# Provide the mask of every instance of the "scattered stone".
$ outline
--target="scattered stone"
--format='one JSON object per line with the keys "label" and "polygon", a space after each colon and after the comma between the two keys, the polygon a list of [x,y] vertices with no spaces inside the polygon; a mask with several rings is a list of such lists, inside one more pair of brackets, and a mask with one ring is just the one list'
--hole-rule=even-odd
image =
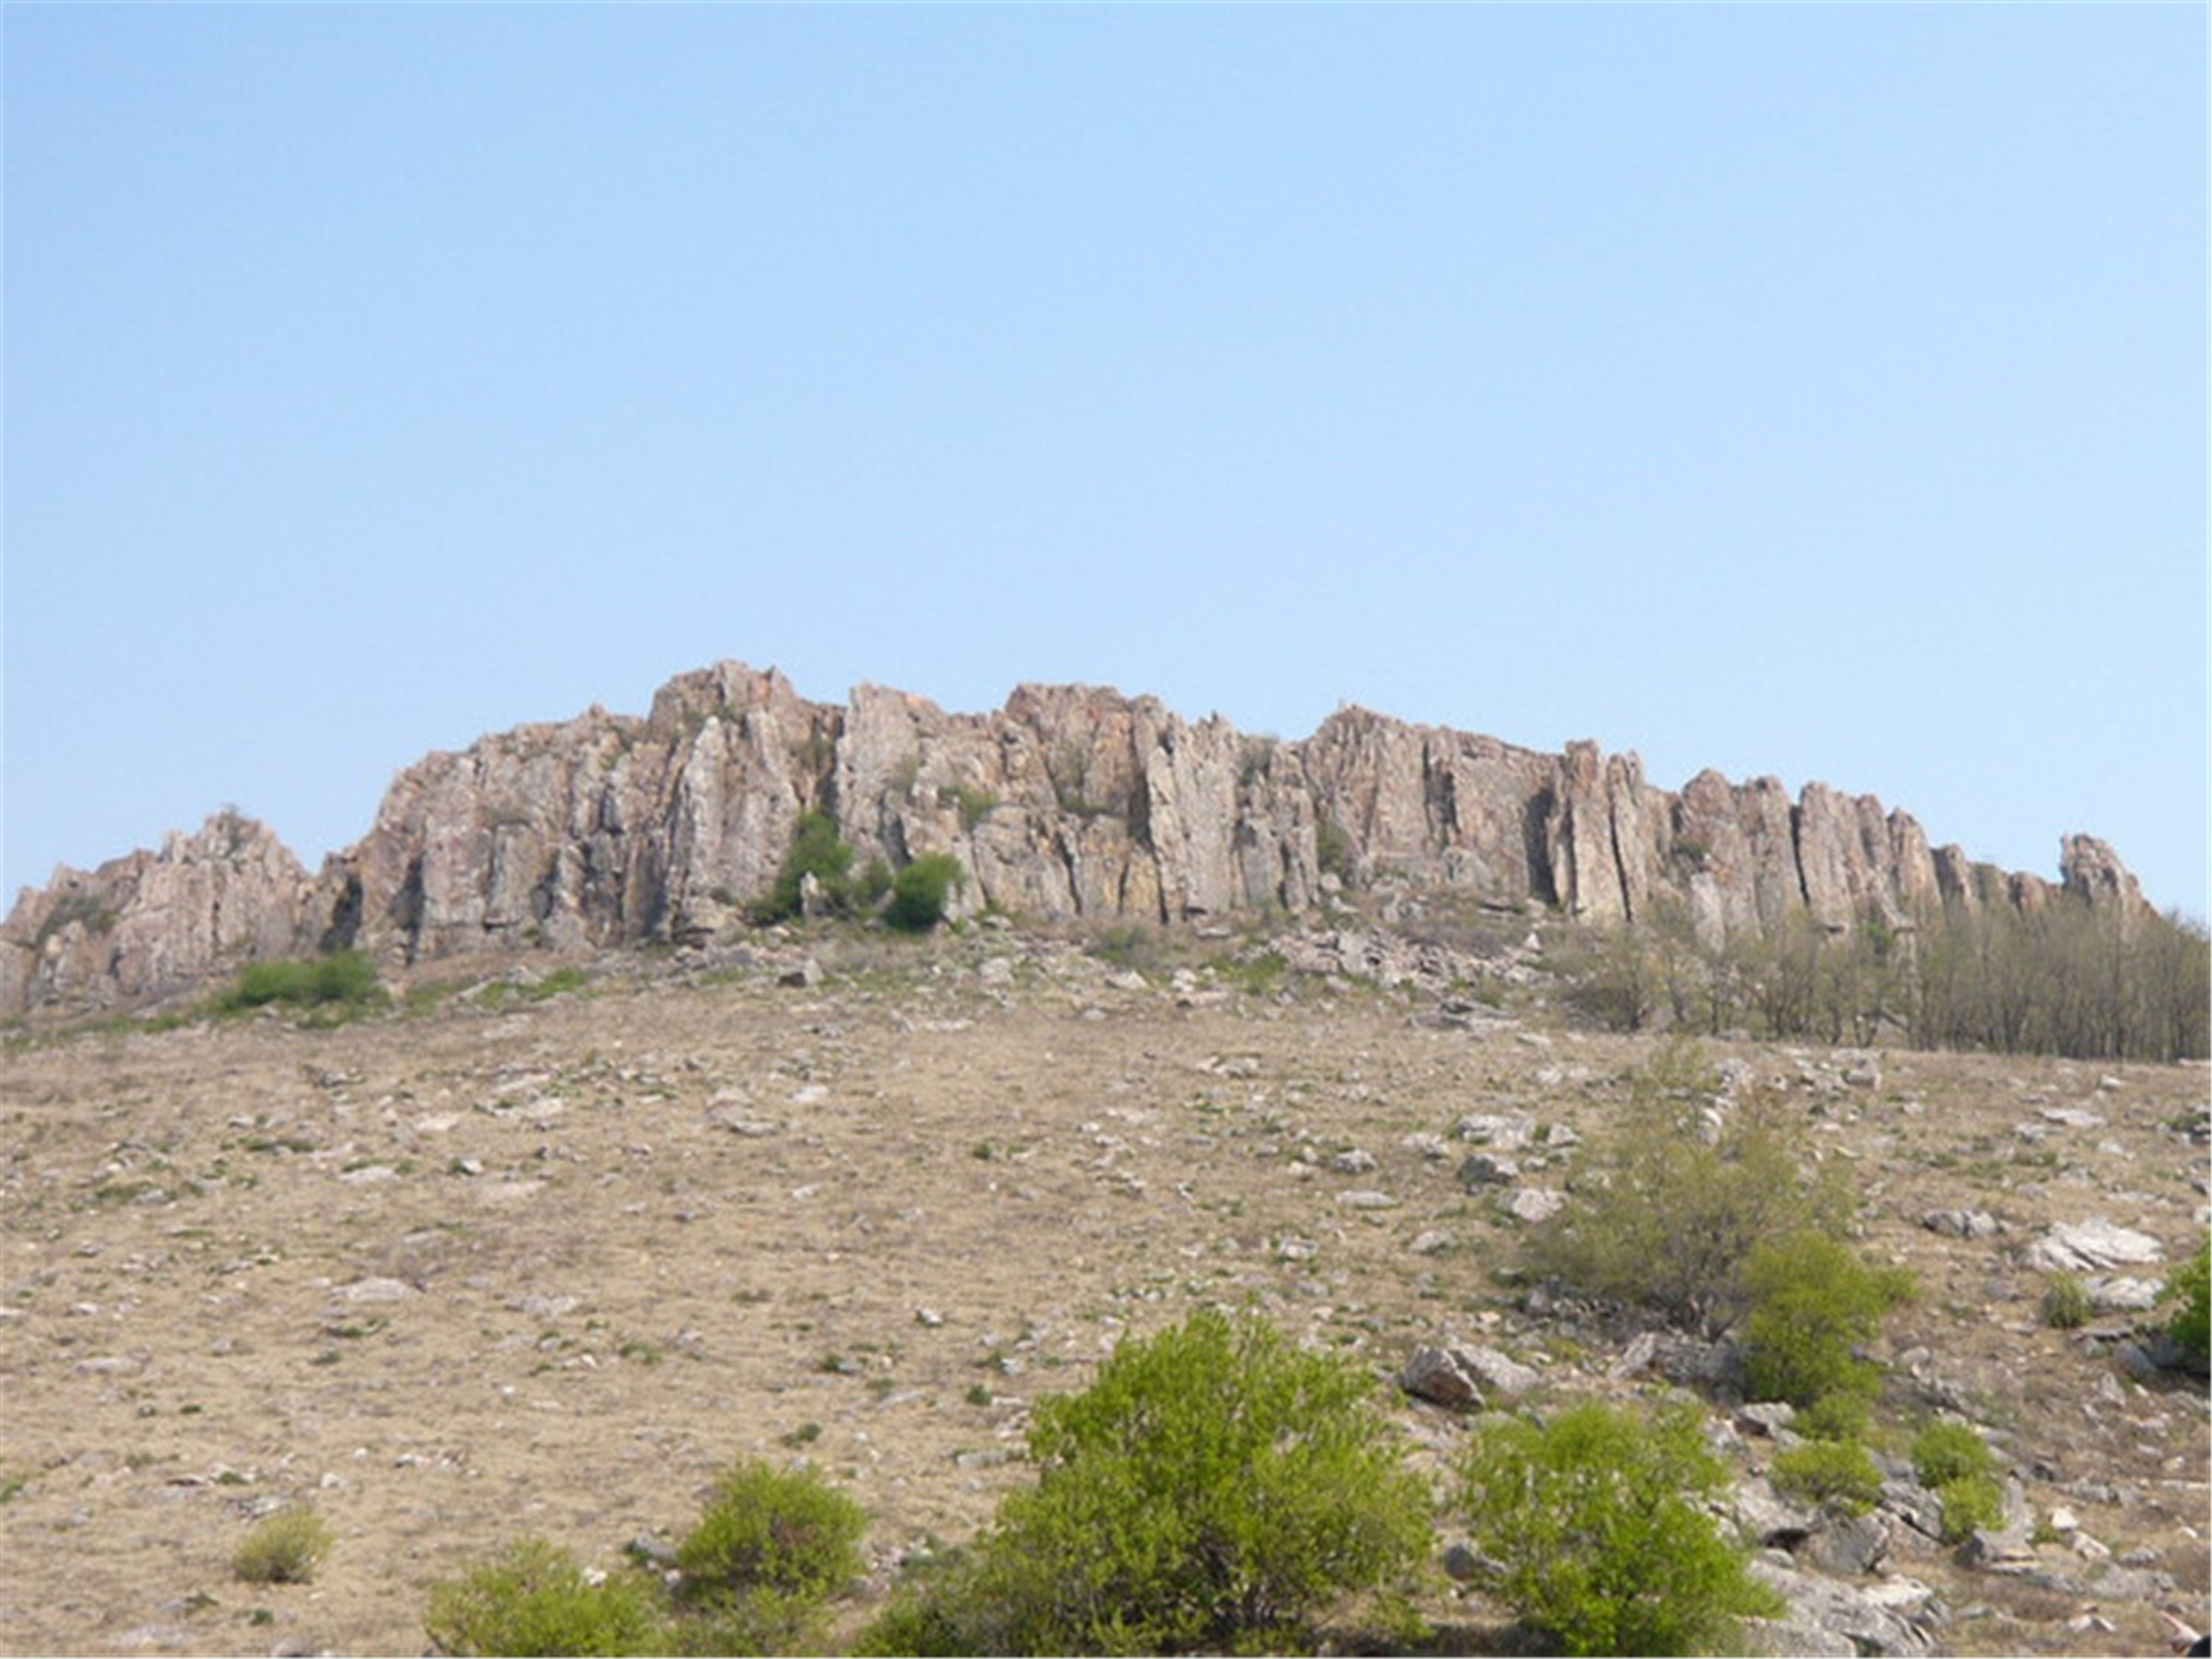
{"label": "scattered stone", "polygon": [[1330,1168],[1339,1173],[1354,1174],[1373,1171],[1378,1166],[1378,1160],[1371,1154],[1361,1149],[1352,1148],[1334,1155],[1329,1160]]}
{"label": "scattered stone", "polygon": [[1922,1227],[1943,1235],[1964,1239],[1975,1239],[1992,1236],[2000,1230],[2000,1223],[1983,1210],[1939,1209],[1927,1213],[1922,1219]]}
{"label": "scattered stone", "polygon": [[1525,1188],[1515,1191],[1507,1201],[1504,1207],[1507,1214],[1523,1223],[1534,1225],[1548,1219],[1565,1206],[1566,1195],[1554,1188]]}
{"label": "scattered stone", "polygon": [[1356,1189],[1339,1193],[1336,1196],[1336,1203],[1345,1207],[1358,1210],[1370,1211],[1394,1207],[1397,1202],[1394,1197],[1378,1190],[1367,1189]]}
{"label": "scattered stone", "polygon": [[1660,1343],[1658,1333],[1646,1331],[1633,1337],[1608,1369],[1606,1374],[1609,1381],[1621,1382],[1641,1374],[1651,1369],[1657,1360]]}
{"label": "scattered stone", "polygon": [[369,1277],[338,1288],[335,1293],[339,1300],[352,1305],[397,1303],[418,1294],[414,1287],[399,1279],[388,1277]]}
{"label": "scattered stone", "polygon": [[1413,1253],[1427,1256],[1441,1254],[1456,1247],[1458,1241],[1455,1235],[1447,1230],[1437,1229],[1423,1231],[1413,1239],[1408,1247]]}
{"label": "scattered stone", "polygon": [[1751,1477],[1738,1483],[1732,1492],[1730,1509],[1738,1530],[1747,1537],[1757,1541],[1761,1547],[1794,1549],[1810,1535],[1819,1521],[1814,1511],[1783,1499],[1764,1477]]}
{"label": "scattered stone", "polygon": [[1749,1571],[1776,1589],[1789,1605],[1789,1616],[1783,1621],[1747,1621],[1765,1639],[1764,1651],[1778,1654],[1821,1655],[1913,1656],[1930,1654],[1937,1646],[1929,1615],[1900,1611],[1887,1604],[1892,1594],[1877,1585],[1854,1586],[1761,1558],[1751,1562]]}
{"label": "scattered stone", "polygon": [[1796,1552],[1798,1558],[1830,1575],[1850,1578],[1862,1577],[1873,1572],[1888,1555],[1891,1539],[1891,1524],[1878,1510],[1861,1514],[1824,1512],[1818,1524]]}
{"label": "scattered stone", "polygon": [[1941,1498],[1914,1480],[1896,1477],[1884,1480],[1877,1508],[1892,1521],[1891,1548],[1930,1554],[1941,1545],[1944,1534]]}
{"label": "scattered stone", "polygon": [[1517,1160],[1498,1153],[1479,1152],[1469,1156],[1459,1167],[1458,1179],[1462,1185],[1471,1190],[1486,1185],[1512,1183],[1519,1179],[1520,1169]]}
{"label": "scattered stone", "polygon": [[1733,1420],[1740,1431],[1759,1437],[1773,1439],[1780,1431],[1790,1429],[1794,1422],[1796,1414],[1794,1406],[1783,1401],[1749,1403],[1737,1408]]}
{"label": "scattered stone", "polygon": [[2067,1127],[2085,1130],[2105,1127],[2109,1121],[2101,1115],[2085,1109],[2066,1107],[2042,1108],[2039,1114],[2043,1120]]}
{"label": "scattered stone", "polygon": [[1732,1341],[1706,1342],[1685,1336],[1661,1335],[1652,1367],[1670,1382],[1699,1391],[1741,1394],[1745,1380],[1744,1358],[1740,1347]]}
{"label": "scattered stone", "polygon": [[2159,1304],[2161,1288],[2158,1282],[2137,1277],[2099,1276],[2083,1280],[2083,1287],[2094,1309],[2100,1312],[2130,1312],[2149,1311]]}
{"label": "scattered stone", "polygon": [[1494,1394],[1512,1397],[1525,1393],[1538,1384],[1542,1378],[1535,1370],[1512,1359],[1500,1350],[1486,1347],[1453,1351],[1462,1367],[1480,1387]]}
{"label": "scattered stone", "polygon": [[777,982],[781,987],[797,989],[812,988],[821,983],[822,971],[818,961],[808,957],[795,967],[779,974]]}
{"label": "scattered stone", "polygon": [[119,1377],[133,1377],[143,1374],[151,1357],[144,1353],[131,1355],[96,1358],[77,1361],[71,1369],[74,1374],[90,1376]]}
{"label": "scattered stone", "polygon": [[571,1295],[552,1295],[528,1294],[511,1299],[506,1305],[509,1309],[540,1320],[555,1320],[565,1316],[581,1305],[579,1298]]}
{"label": "scattered stone", "polygon": [[1454,1132],[1460,1139],[1501,1151],[1514,1151],[1526,1146],[1535,1137],[1536,1126],[1533,1118],[1524,1114],[1473,1114],[1460,1118]]}
{"label": "scattered stone", "polygon": [[1962,1565],[1997,1573],[2018,1574],[2032,1570],[2040,1559],[2026,1528],[2009,1526],[1994,1530],[1976,1530],[1959,1548],[1957,1558]]}
{"label": "scattered stone", "polygon": [[1454,1541],[1443,1549],[1441,1562],[1445,1574],[1458,1583],[1472,1583],[1484,1575],[1484,1560],[1465,1541]]}
{"label": "scattered stone", "polygon": [[781,1124],[756,1116],[743,1106],[731,1105],[715,1108],[708,1112],[707,1120],[710,1124],[747,1138],[759,1138],[776,1135],[783,1127]]}

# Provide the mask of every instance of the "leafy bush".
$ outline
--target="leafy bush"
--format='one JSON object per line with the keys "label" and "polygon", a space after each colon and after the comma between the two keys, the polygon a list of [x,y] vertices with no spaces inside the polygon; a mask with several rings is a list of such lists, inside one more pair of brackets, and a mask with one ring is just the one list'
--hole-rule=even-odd
{"label": "leafy bush", "polygon": [[2201,1244],[2195,1255],[2172,1272],[2161,1291],[2160,1300],[2179,1302],[2179,1309],[2166,1327],[2172,1339],[2201,1369],[2212,1357],[2212,1238]]}
{"label": "leafy bush", "polygon": [[1701,1441],[1695,1409],[1677,1406],[1645,1420],[1596,1403],[1568,1409],[1544,1427],[1522,1418],[1480,1424],[1460,1468],[1475,1551],[1489,1564],[1488,1588],[1570,1654],[1622,1653],[1660,1654],[1733,1650],[1737,1618],[1779,1613],[1779,1599],[1746,1572],[1747,1551],[1728,1542],[1700,1501],[1725,1487],[1727,1472]]}
{"label": "leafy bush", "polygon": [[1832,1394],[1871,1399],[1880,1389],[1880,1369],[1854,1352],[1877,1334],[1883,1314],[1911,1294],[1910,1275],[1871,1267],[1841,1241],[1817,1232],[1802,1232],[1759,1244],[1744,1264],[1744,1287],[1751,1303],[1743,1326],[1747,1381],[1754,1398],[1785,1400],[1803,1408]]}
{"label": "leafy bush", "polygon": [[676,1547],[679,1600],[714,1638],[701,1646],[725,1652],[775,1651],[789,1646],[816,1626],[824,1605],[859,1577],[863,1568],[856,1544],[867,1522],[863,1508],[809,1470],[780,1471],[759,1461],[745,1461],[722,1477],[699,1524]]}
{"label": "leafy bush", "polygon": [[979,1546],[892,1605],[864,1645],[983,1653],[1139,1653],[1292,1644],[1330,1605],[1359,1592],[1391,1589],[1424,1557],[1430,1541],[1428,1489],[1400,1465],[1370,1375],[1348,1360],[1300,1351],[1266,1323],[1205,1312],[1149,1339],[1123,1342],[1085,1393],[1043,1399],[1035,1407],[1028,1445],[1041,1472],[1035,1487],[1009,1493]]}
{"label": "leafy bush", "polygon": [[792,843],[770,891],[754,904],[749,914],[757,924],[766,924],[801,915],[805,881],[811,875],[830,909],[840,912],[851,905],[850,870],[854,854],[852,846],[839,836],[835,818],[818,807],[803,810],[794,827]]}
{"label": "leafy bush", "polygon": [[890,901],[884,918],[893,928],[911,933],[926,933],[943,920],[949,893],[965,883],[966,873],[952,853],[936,853],[921,856],[899,871],[892,884]]}
{"label": "leafy bush", "polygon": [[1957,1422],[1936,1422],[1923,1430],[1912,1441],[1910,1455],[1918,1480],[1933,1491],[1955,1481],[1994,1474],[1995,1458],[1979,1433],[1967,1424]]}
{"label": "leafy bush", "polygon": [[1777,1490],[1818,1504],[1830,1504],[1849,1513],[1865,1513],[1880,1499],[1883,1477],[1864,1445],[1855,1441],[1809,1441],[1776,1453],[1771,1466],[1771,1480]]}
{"label": "leafy bush", "polygon": [[1029,1614],[1009,1596],[1015,1573],[1004,1552],[957,1548],[910,1559],[887,1606],[858,1633],[852,1651],[865,1659],[1018,1653],[1025,1651],[1015,1630]]}
{"label": "leafy bush", "polygon": [[1670,1042],[1631,1081],[1631,1098],[1608,1135],[1592,1146],[1565,1207],[1530,1236],[1532,1267],[1597,1299],[1650,1307],[1679,1324],[1717,1336],[1740,1320],[1749,1301],[1746,1266],[1759,1245],[1802,1234],[1840,1235],[1849,1210],[1849,1195],[1838,1181],[1808,1165],[1801,1126],[1786,1101],[1760,1092],[1747,1094],[1712,1122],[1707,1113],[1717,1083],[1694,1043]]}
{"label": "leafy bush", "polygon": [[2005,1512],[2003,1488],[1992,1474],[1974,1474],[1948,1480],[1938,1488],[1943,1541],[1959,1544],[1978,1531],[1994,1530],[2002,1524]]}
{"label": "leafy bush", "polygon": [[1806,1438],[1830,1441],[1854,1441],[1865,1438],[1873,1418],[1873,1399],[1868,1395],[1833,1391],[1818,1398],[1797,1412],[1794,1427]]}
{"label": "leafy bush", "polygon": [[634,1571],[616,1572],[594,1584],[568,1551],[542,1538],[524,1538],[513,1543],[459,1579],[436,1584],[430,1594],[425,1629],[431,1643],[443,1653],[460,1655],[624,1655],[665,1652],[669,1645],[652,1582]]}
{"label": "leafy bush", "polygon": [[310,1509],[288,1507],[266,1517],[251,1531],[233,1554],[232,1568],[239,1579],[254,1583],[305,1583],[312,1580],[314,1570],[335,1542],[329,1525]]}
{"label": "leafy bush", "polygon": [[241,970],[232,986],[217,995],[213,1006],[218,1013],[234,1013],[275,1004],[304,1007],[332,1005],[366,1007],[382,998],[375,966],[358,951],[343,950],[317,959],[282,959],[251,963]]}
{"label": "leafy bush", "polygon": [[2067,1330],[2078,1328],[2089,1321],[2094,1312],[2093,1302],[2081,1280],[2074,1275],[2062,1273],[2053,1277],[2046,1287],[2040,1305],[2044,1324],[2053,1329]]}

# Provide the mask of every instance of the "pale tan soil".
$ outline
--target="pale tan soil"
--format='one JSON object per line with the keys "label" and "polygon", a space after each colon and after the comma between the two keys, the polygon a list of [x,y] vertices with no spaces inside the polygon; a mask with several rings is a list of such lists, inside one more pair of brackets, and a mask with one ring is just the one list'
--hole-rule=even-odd
{"label": "pale tan soil", "polygon": [[[1568,1032],[1530,1005],[1522,1029],[1443,1029],[1421,998],[1303,980],[1281,992],[1124,990],[1068,945],[985,935],[896,951],[868,944],[817,988],[782,988],[763,971],[695,983],[652,964],[544,1003],[486,1011],[459,1003],[315,1032],[276,1018],[18,1045],[1,1060],[0,1472],[0,1649],[13,1653],[421,1653],[427,1585],[518,1533],[544,1533],[606,1565],[640,1532],[681,1535],[712,1477],[736,1456],[810,1457],[867,1506],[878,1573],[924,1536],[966,1537],[1016,1482],[1027,1401],[1080,1384],[1112,1341],[1212,1302],[1253,1303],[1301,1338],[1355,1352],[1388,1376],[1420,1341],[1482,1337],[1538,1367],[1559,1392],[1618,1392],[1598,1332],[1564,1335],[1519,1314],[1502,1280],[1515,1230],[1440,1161],[1402,1141],[1507,1106],[1592,1133],[1648,1043]],[[2203,1615],[2208,1441],[2203,1383],[2139,1386],[2098,1345],[2040,1326],[2040,1280],[2011,1259],[2046,1223],[2100,1215],[2159,1236],[2175,1259],[2199,1234],[2205,1154],[2172,1125],[2203,1105],[2206,1071],[1883,1052],[1878,1086],[1843,1088],[1834,1055],[1714,1043],[1793,1087],[1823,1145],[1860,1171],[1872,1252],[1915,1265],[1925,1291],[1891,1326],[1892,1353],[1924,1345],[2023,1475],[2038,1513],[2063,1500],[2112,1552],[2151,1548]],[[2155,1606],[2059,1594],[1924,1558],[1896,1564],[1943,1590],[1965,1652],[2159,1652]],[[311,1585],[249,1586],[229,1566],[255,1511],[312,1500],[338,1541]],[[1399,1405],[1416,1459],[1440,1473],[1461,1428],[1430,1406]],[[1440,1585],[1430,1610],[1460,1643],[1495,1641],[1500,1618]],[[2010,1229],[1994,1240],[1944,1240],[1917,1224],[1936,1206],[1988,1208]],[[2088,1105],[2107,1126],[2022,1138],[2042,1106]],[[2054,1481],[2126,1488],[2120,1506],[2064,1496]],[[1435,1227],[1461,1241],[1440,1257],[1407,1249]],[[1338,1174],[1328,1157],[1355,1147],[1380,1167]],[[1361,1188],[1394,1201],[1371,1212],[1338,1202]],[[710,1117],[718,1110],[773,1129],[746,1135]],[[992,956],[1017,964],[1003,985],[978,975]]]}

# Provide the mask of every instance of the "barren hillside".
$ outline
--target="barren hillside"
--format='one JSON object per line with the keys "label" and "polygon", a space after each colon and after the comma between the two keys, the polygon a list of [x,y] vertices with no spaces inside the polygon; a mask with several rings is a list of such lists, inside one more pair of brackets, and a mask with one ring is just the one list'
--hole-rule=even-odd
{"label": "barren hillside", "polygon": [[[420,1652],[426,1586],[520,1532],[543,1533],[606,1565],[638,1536],[679,1532],[712,1477],[739,1454],[811,1459],[868,1508],[879,1589],[906,1551],[970,1535],[1023,1468],[1025,1409],[1040,1393],[1077,1387],[1115,1340],[1212,1303],[1254,1306],[1298,1337],[1371,1362],[1419,1465],[1441,1474],[1465,1422],[1393,1382],[1422,1346],[1487,1347],[1535,1371],[1535,1397],[1625,1396],[1665,1387],[1616,1329],[1515,1281],[1515,1195],[1560,1184],[1651,1045],[1571,1029],[1529,972],[1500,972],[1495,1006],[1354,975],[1286,971],[1260,939],[1122,934],[1110,943],[985,925],[921,942],[853,930],[787,934],[735,952],[602,958],[549,984],[508,959],[441,963],[396,1010],[322,1030],[276,1014],[159,1031],[112,1027],[15,1043],[0,1062],[6,1269],[0,1276],[0,1518],[11,1563],[0,1594],[0,1647],[11,1652]],[[2206,1227],[2205,1069],[1716,1042],[1707,1056],[1783,1088],[1864,1196],[1867,1250],[1916,1269],[1923,1294],[1888,1327],[1888,1422],[1947,1410],[1982,1425],[2012,1474],[2024,1542],[1979,1567],[1896,1524],[1854,1587],[1888,1594],[1932,1646],[1965,1653],[2158,1652],[2160,1606],[2205,1614],[2208,1437],[2203,1381],[2142,1369],[2127,1313],[2068,1333],[2044,1328],[2025,1250],[2054,1226],[2103,1218],[2157,1241],[2154,1282]],[[330,1521],[337,1546],[311,1585],[249,1586],[228,1565],[253,1516],[303,1500]],[[1506,1619],[1439,1572],[1428,1608],[1445,1651],[1494,1651]],[[1486,1116],[1534,1124],[1500,1182],[1462,1177]],[[1721,1402],[1712,1421],[1746,1478],[1772,1450]]]}

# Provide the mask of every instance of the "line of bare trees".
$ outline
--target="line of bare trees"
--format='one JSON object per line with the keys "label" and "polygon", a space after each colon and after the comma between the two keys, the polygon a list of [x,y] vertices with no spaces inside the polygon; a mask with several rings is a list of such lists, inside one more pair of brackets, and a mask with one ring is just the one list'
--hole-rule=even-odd
{"label": "line of bare trees", "polygon": [[2204,925],[2178,915],[2094,904],[2063,891],[2037,908],[1951,903],[1896,925],[1870,916],[1853,928],[1831,933],[1801,913],[1775,934],[1713,946],[1700,942],[1681,910],[1665,911],[1630,926],[1583,932],[1557,959],[1577,1006],[1617,1030],[1661,1027],[1718,1035],[1736,1029],[1772,1038],[2052,1053],[2074,1057],[2167,1062],[2206,1055],[2212,1043],[2212,953]]}

